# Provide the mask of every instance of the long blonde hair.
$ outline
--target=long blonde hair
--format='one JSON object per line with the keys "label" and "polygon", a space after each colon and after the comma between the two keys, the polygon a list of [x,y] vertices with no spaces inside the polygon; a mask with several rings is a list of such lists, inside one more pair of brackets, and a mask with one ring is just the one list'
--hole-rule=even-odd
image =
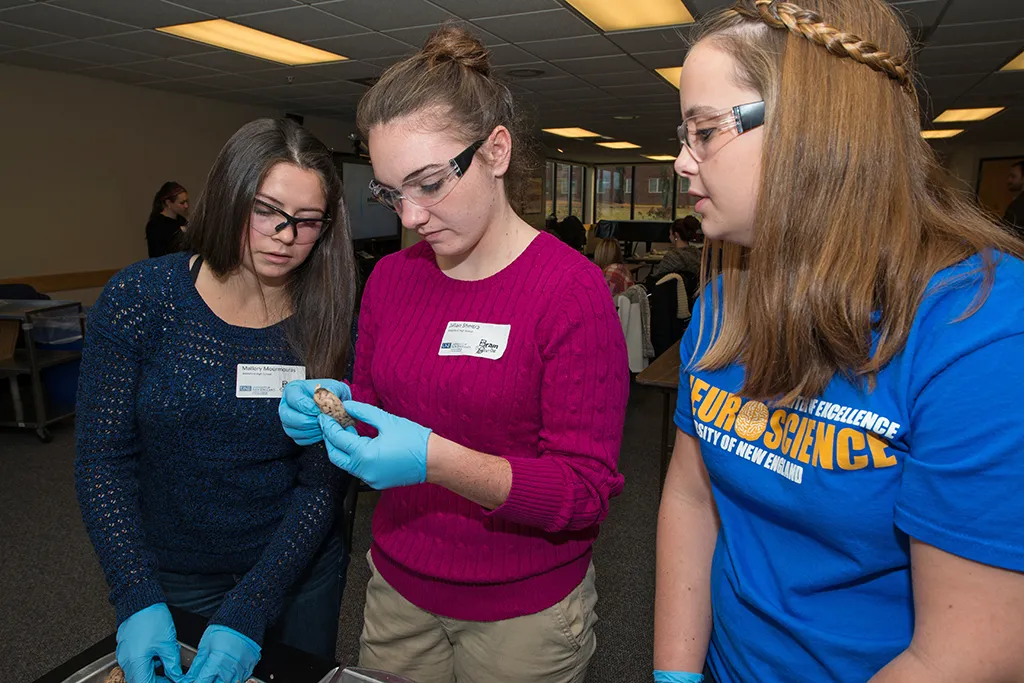
{"label": "long blonde hair", "polygon": [[608,265],[623,263],[623,256],[620,244],[617,240],[609,238],[604,238],[599,240],[595,249],[594,259],[594,263],[604,270]]}
{"label": "long blonde hair", "polygon": [[[760,92],[766,104],[765,139],[753,248],[711,241],[705,252],[702,282],[712,293],[702,301],[702,320],[708,323],[711,346],[697,363],[699,369],[719,369],[739,361],[745,366],[744,396],[781,403],[819,395],[836,374],[873,386],[875,374],[903,349],[929,280],[940,270],[980,252],[985,276],[980,294],[964,317],[982,305],[994,278],[994,250],[1024,257],[1024,246],[958,191],[920,134],[918,103],[913,81],[910,38],[895,13],[883,0],[804,0],[804,7],[773,0],[739,0],[735,5],[703,20],[696,41],[711,41],[735,60],[739,82]],[[872,331],[879,337],[872,353]]]}

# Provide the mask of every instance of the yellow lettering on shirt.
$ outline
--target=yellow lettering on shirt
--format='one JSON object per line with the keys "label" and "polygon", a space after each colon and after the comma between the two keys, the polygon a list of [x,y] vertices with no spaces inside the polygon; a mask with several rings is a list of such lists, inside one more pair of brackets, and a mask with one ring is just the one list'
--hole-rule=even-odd
{"label": "yellow lettering on shirt", "polygon": [[783,423],[787,415],[786,411],[782,410],[776,410],[771,417],[769,425],[770,429],[764,436],[764,443],[766,448],[772,450],[778,449],[782,443],[783,435]]}
{"label": "yellow lettering on shirt", "polygon": [[883,468],[895,466],[898,463],[896,457],[887,453],[885,448],[887,444],[881,439],[869,432],[867,435],[868,446],[870,450],[872,458],[872,463],[875,468]]}
{"label": "yellow lettering on shirt", "polygon": [[824,469],[833,470],[833,449],[835,437],[835,425],[821,421],[817,425],[816,435],[812,455],[812,465],[816,467],[820,466]]}
{"label": "yellow lettering on shirt", "polygon": [[728,393],[723,406],[719,413],[715,422],[715,427],[728,431],[732,429],[738,412],[743,403],[742,399],[734,394]]}
{"label": "yellow lettering on shirt", "polygon": [[867,466],[869,460],[867,454],[857,454],[858,451],[862,451],[866,446],[864,433],[852,428],[844,428],[838,433],[836,459],[841,469],[848,470],[859,470]]}
{"label": "yellow lettering on shirt", "polygon": [[809,418],[803,418],[807,428],[802,428],[802,437],[798,439],[800,445],[795,449],[795,453],[791,456],[803,463],[810,463],[811,456],[808,450],[815,441],[815,431],[816,421]]}
{"label": "yellow lettering on shirt", "polygon": [[712,387],[703,401],[702,401],[697,413],[697,418],[708,424],[712,423],[720,408],[724,400],[726,393],[716,387]]}
{"label": "yellow lettering on shirt", "polygon": [[703,400],[705,392],[710,388],[710,384],[705,381],[691,375],[691,412],[696,413],[699,403]]}
{"label": "yellow lettering on shirt", "polygon": [[796,431],[799,425],[800,419],[798,415],[794,413],[788,413],[785,422],[785,426],[782,439],[781,449],[783,453],[788,453],[792,444],[792,438],[790,435]]}

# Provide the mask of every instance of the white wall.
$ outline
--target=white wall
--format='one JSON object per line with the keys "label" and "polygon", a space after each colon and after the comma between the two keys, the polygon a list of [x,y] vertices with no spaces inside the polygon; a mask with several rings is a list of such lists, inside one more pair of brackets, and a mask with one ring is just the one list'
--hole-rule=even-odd
{"label": "white wall", "polygon": [[[0,172],[3,183],[0,252],[0,278],[120,268],[147,256],[144,230],[152,197],[163,182],[173,179],[188,188],[193,204],[201,192],[210,165],[226,140],[245,122],[261,116],[280,116],[283,112],[160,91],[84,77],[0,64],[3,104],[0,108]],[[348,151],[347,135],[355,128],[351,123],[306,117],[305,125],[329,147]],[[90,293],[79,293],[86,301]]]}
{"label": "white wall", "polygon": [[947,167],[954,176],[962,182],[966,190],[973,194],[977,185],[979,167],[981,159],[1024,156],[1024,140],[1013,141],[980,145],[972,145],[956,144],[955,138],[944,144],[935,144],[936,150],[944,157]]}

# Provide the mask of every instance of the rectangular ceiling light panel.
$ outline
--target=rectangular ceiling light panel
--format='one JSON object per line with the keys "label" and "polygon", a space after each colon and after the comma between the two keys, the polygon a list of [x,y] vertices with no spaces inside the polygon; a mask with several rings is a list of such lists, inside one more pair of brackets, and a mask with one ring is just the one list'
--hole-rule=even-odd
{"label": "rectangular ceiling light panel", "polygon": [[987,119],[1002,111],[1005,107],[992,107],[988,108],[956,109],[950,109],[945,111],[933,121],[937,123],[960,122],[966,122],[979,121]]}
{"label": "rectangular ceiling light panel", "polygon": [[576,127],[569,127],[567,128],[553,128],[543,129],[544,132],[568,138],[585,138],[600,137],[599,133],[595,133],[588,130]]}
{"label": "rectangular ceiling light panel", "polygon": [[244,26],[222,19],[205,21],[157,28],[157,31],[290,66],[317,64],[341,61],[348,58],[327,51]]}
{"label": "rectangular ceiling light panel", "polygon": [[601,29],[607,32],[688,24],[693,23],[693,17],[681,0],[566,0],[570,5]]}

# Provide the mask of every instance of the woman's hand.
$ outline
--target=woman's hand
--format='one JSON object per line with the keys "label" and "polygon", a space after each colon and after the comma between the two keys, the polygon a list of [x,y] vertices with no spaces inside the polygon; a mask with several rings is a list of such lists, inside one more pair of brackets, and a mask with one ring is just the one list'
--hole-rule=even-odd
{"label": "woman's hand", "polygon": [[351,417],[376,428],[379,434],[374,438],[364,437],[342,428],[335,420],[325,415],[320,415],[319,423],[331,462],[378,490],[423,483],[426,479],[427,447],[431,430],[406,419],[395,416],[376,407],[346,399],[344,407]]}
{"label": "woman's hand", "polygon": [[248,637],[228,627],[221,625],[212,625],[207,627],[200,641],[196,656],[183,683],[241,683],[248,679],[260,658],[261,648]]}
{"label": "woman's hand", "polygon": [[318,386],[328,389],[343,401],[351,399],[351,391],[346,384],[332,379],[317,379],[313,380],[293,380],[285,386],[279,406],[279,414],[285,433],[299,445],[306,446],[317,443],[323,439],[323,435],[318,418],[322,413],[312,396]]}
{"label": "woman's hand", "polygon": [[180,656],[175,627],[166,603],[157,603],[137,612],[124,621],[117,630],[116,658],[129,683],[156,683],[155,666],[162,662],[166,676],[174,683],[181,681],[183,677],[180,661]]}

